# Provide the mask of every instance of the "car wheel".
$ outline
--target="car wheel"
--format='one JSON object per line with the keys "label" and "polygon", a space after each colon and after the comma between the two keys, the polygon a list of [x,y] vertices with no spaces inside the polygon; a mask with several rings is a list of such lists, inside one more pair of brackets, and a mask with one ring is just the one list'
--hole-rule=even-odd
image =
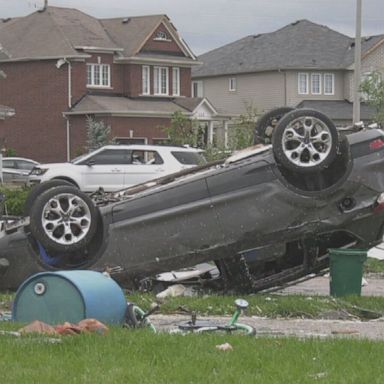
{"label": "car wheel", "polygon": [[263,115],[257,120],[254,133],[254,144],[260,144],[258,143],[267,144],[272,144],[272,137],[273,131],[276,126],[278,122],[284,115],[293,110],[293,108],[289,107],[280,107],[271,110]]}
{"label": "car wheel", "polygon": [[73,186],[74,185],[65,180],[59,179],[53,179],[34,186],[33,187],[29,193],[26,199],[24,206],[24,214],[25,216],[29,216],[29,215],[32,205],[39,196],[47,190],[54,187],[65,185]]}
{"label": "car wheel", "polygon": [[272,139],[273,149],[276,161],[287,169],[303,173],[307,173],[316,171],[320,171],[328,167],[336,157],[339,143],[337,130],[333,122],[325,115],[319,111],[308,109],[300,109],[289,112],[278,123],[274,131]]}
{"label": "car wheel", "polygon": [[49,189],[36,199],[30,210],[30,229],[32,236],[48,250],[59,252],[72,252],[83,248],[90,243],[97,229],[97,209],[91,199],[84,193],[72,186],[58,186]]}

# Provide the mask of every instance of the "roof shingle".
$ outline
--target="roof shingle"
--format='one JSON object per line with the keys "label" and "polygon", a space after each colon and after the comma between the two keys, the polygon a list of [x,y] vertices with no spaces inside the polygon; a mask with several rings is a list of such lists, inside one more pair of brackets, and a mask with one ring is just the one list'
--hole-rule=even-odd
{"label": "roof shingle", "polygon": [[[283,69],[322,69],[332,70],[343,69],[353,63],[353,39],[329,28],[306,20],[300,20],[273,32],[257,35],[251,35],[206,53],[197,58],[204,64],[193,69],[193,78],[241,73],[247,73]],[[364,52],[379,40],[384,38],[384,34],[371,39],[363,39],[362,51]]]}

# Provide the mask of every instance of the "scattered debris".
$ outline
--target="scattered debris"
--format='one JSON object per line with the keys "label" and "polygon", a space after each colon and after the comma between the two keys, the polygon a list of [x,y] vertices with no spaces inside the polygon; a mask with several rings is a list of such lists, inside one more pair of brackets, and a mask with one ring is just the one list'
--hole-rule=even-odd
{"label": "scattered debris", "polygon": [[19,332],[12,331],[8,331],[0,330],[0,335],[12,336],[19,337],[21,336],[21,333]]}
{"label": "scattered debris", "polygon": [[310,376],[311,378],[319,380],[317,379],[323,379],[327,377],[327,372],[318,372],[320,373],[312,374]]}
{"label": "scattered debris", "polygon": [[50,335],[57,335],[58,333],[54,327],[43,322],[36,320],[25,326],[20,329],[19,330],[20,334],[35,333]]}
{"label": "scattered debris", "polygon": [[331,332],[332,334],[337,335],[350,335],[357,334],[358,336],[359,332],[357,330],[349,329],[343,329],[341,330],[335,330]]}
{"label": "scattered debris", "polygon": [[12,316],[11,312],[7,312],[9,311],[5,312],[0,312],[0,321],[10,321],[12,320]]}
{"label": "scattered debris", "polygon": [[156,295],[156,298],[162,300],[160,299],[164,299],[168,297],[189,296],[193,296],[193,291],[189,286],[188,288],[181,284],[176,284],[168,287],[168,288],[161,292]]}
{"label": "scattered debris", "polygon": [[220,273],[216,265],[207,263],[202,263],[190,268],[185,268],[175,271],[167,272],[156,275],[155,280],[161,282],[168,283],[172,283],[183,282],[183,284],[196,283],[200,282],[202,279],[213,278],[217,278],[220,274]]}
{"label": "scattered debris", "polygon": [[88,333],[88,332],[101,334],[104,335],[109,331],[108,327],[99,321],[95,319],[85,319],[76,324],[72,324],[68,322],[54,326],[52,326],[41,321],[36,320],[18,330],[18,333],[23,334],[33,333],[33,334],[58,335],[77,335],[83,333]]}
{"label": "scattered debris", "polygon": [[233,350],[233,348],[230,344],[226,342],[226,343],[220,345],[216,345],[216,349],[220,350],[221,351],[229,351]]}

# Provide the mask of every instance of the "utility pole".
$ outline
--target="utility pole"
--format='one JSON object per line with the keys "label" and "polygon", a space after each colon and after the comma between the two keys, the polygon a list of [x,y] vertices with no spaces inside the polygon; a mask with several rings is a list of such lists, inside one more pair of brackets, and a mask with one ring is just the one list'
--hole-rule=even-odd
{"label": "utility pole", "polygon": [[354,83],[353,106],[353,123],[355,124],[361,120],[360,115],[360,96],[361,72],[361,39],[362,17],[362,0],[356,0],[356,20],[355,45],[354,68]]}

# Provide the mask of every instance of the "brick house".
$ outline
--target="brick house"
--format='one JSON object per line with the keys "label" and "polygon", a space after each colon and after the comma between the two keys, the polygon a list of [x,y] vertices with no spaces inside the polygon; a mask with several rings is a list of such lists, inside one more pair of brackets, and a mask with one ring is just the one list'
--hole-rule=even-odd
{"label": "brick house", "polygon": [[86,116],[102,120],[111,127],[112,136],[122,143],[137,142],[152,144],[167,138],[159,127],[168,125],[174,111],[180,111],[191,118],[195,118],[209,125],[219,117],[213,106],[205,98],[191,98],[191,67],[199,63],[166,15],[159,15],[106,19],[97,19],[78,10],[58,7],[49,7],[21,18],[0,21],[0,69],[7,73],[7,77],[0,82],[0,104],[11,105],[18,111],[14,118],[5,120],[0,127],[0,139],[5,147],[15,149],[17,154],[44,162],[68,160],[83,152],[86,139]]}
{"label": "brick house", "polygon": [[[217,110],[235,116],[245,112],[245,104],[251,104],[259,114],[273,108],[282,106],[314,108],[328,114],[339,125],[352,124],[353,79],[354,67],[354,38],[342,34],[325,26],[314,23],[308,20],[299,20],[273,32],[248,36],[206,53],[198,57],[203,64],[192,69],[193,96],[206,97],[214,104]],[[362,55],[361,59],[362,77],[373,71],[384,71],[384,35],[362,37]],[[362,102],[361,115],[362,120],[371,120],[374,115],[374,109]]]}
{"label": "brick house", "polygon": [[[12,108],[2,105],[0,105],[0,123],[8,117],[13,116],[15,112]],[[6,78],[6,74],[1,70],[0,71],[0,80],[4,79]],[[0,48],[0,55],[1,53],[1,46]]]}

